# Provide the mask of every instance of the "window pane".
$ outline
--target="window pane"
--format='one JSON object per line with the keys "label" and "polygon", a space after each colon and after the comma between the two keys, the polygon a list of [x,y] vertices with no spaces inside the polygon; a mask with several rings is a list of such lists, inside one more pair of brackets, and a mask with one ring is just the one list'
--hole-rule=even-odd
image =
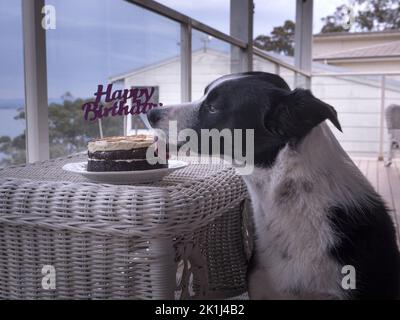
{"label": "window pane", "polygon": [[230,0],[207,0],[199,1],[177,0],[160,0],[156,1],[179,12],[197,20],[214,28],[227,34],[229,34],[230,15]]}
{"label": "window pane", "polygon": [[294,89],[295,87],[295,72],[282,66],[278,69],[280,70],[279,75],[284,79],[291,89]]}
{"label": "window pane", "polygon": [[[321,20],[328,16],[332,16],[336,13],[336,8],[340,7],[344,5],[348,6],[352,6],[351,1],[345,0],[332,0],[328,1],[324,0],[314,0],[313,5],[313,33],[316,34],[320,33],[327,21]],[[346,17],[343,15],[343,21],[346,21]],[[339,31],[338,29],[334,31]]]}
{"label": "window pane", "polygon": [[0,100],[0,168],[12,164],[20,164],[25,162],[25,111],[23,61],[22,19],[21,6],[21,1],[9,0],[0,0]]}
{"label": "window pane", "polygon": [[[99,137],[99,123],[84,121],[81,106],[85,101],[93,100],[99,84],[105,88],[109,82],[113,84],[112,90],[136,87],[140,88],[152,86],[156,88],[159,102],[166,104],[180,101],[180,49],[179,45],[180,35],[180,25],[177,23],[122,0],[103,0],[100,6],[98,0],[73,0],[69,1],[55,0],[47,0],[47,4],[54,5],[57,14],[56,29],[47,31],[48,84],[50,128],[50,145],[51,157],[59,156],[85,149],[89,139]],[[103,136],[122,135],[124,131],[123,116],[102,118]],[[139,118],[134,121],[139,123],[139,128],[146,128]]]}
{"label": "window pane", "polygon": [[253,70],[256,71],[260,71],[265,72],[272,73],[276,74],[277,69],[277,65],[274,63],[266,59],[260,57],[256,55],[253,55]]}
{"label": "window pane", "polygon": [[192,99],[195,100],[199,98],[203,95],[205,87],[212,81],[221,76],[231,73],[231,45],[197,30],[193,30],[192,35]]}
{"label": "window pane", "polygon": [[[380,126],[381,77],[377,76],[313,76],[312,83],[312,91],[318,98],[335,107],[343,130],[343,134],[336,129],[328,122],[337,138],[345,150],[354,155],[376,156],[379,150]],[[393,98],[398,99],[396,84],[388,92],[393,92]],[[391,103],[392,100],[388,99],[386,103]]]}
{"label": "window pane", "polygon": [[[254,0],[254,45],[266,51],[272,51],[284,55],[293,55],[294,41],[294,25],[295,19],[296,1],[290,0],[273,1],[265,0]],[[273,32],[276,27],[283,27],[277,32]]]}

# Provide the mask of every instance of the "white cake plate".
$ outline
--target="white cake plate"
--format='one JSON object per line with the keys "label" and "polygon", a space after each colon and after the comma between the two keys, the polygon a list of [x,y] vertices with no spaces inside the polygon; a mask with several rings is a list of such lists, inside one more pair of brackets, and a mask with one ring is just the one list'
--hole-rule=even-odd
{"label": "white cake plate", "polygon": [[147,170],[129,171],[117,171],[101,172],[87,171],[87,162],[83,162],[69,163],[63,166],[63,170],[67,171],[72,173],[79,174],[95,182],[111,184],[126,184],[145,183],[152,182],[160,180],[167,175],[176,170],[186,167],[188,163],[183,161],[177,160],[168,160],[168,167],[164,168]]}

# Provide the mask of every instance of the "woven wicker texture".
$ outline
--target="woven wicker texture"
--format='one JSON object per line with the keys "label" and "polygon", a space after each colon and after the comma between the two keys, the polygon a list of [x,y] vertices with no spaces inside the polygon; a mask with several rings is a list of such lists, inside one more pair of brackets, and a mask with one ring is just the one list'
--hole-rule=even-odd
{"label": "woven wicker texture", "polygon": [[[241,178],[236,175],[233,169],[223,164],[192,164],[173,173],[156,183],[136,185],[119,185],[95,184],[83,177],[65,172],[61,168],[66,163],[87,160],[85,155],[79,154],[70,157],[0,170],[0,298],[32,299],[133,299],[218,297],[225,298],[243,293],[246,289],[245,282],[246,262],[248,255],[247,229],[243,227],[243,219],[248,219],[244,204],[247,195],[245,186]],[[46,265],[54,266],[56,274],[56,289],[42,289],[42,268]],[[175,278],[177,274],[179,279],[177,289]]]}

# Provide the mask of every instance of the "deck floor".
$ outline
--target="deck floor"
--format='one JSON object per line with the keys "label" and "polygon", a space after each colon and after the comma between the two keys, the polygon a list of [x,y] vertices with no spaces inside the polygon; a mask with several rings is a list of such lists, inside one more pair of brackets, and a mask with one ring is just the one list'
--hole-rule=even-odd
{"label": "deck floor", "polygon": [[400,219],[400,160],[393,161],[392,165],[386,168],[383,161],[377,161],[376,159],[360,158],[353,158],[353,160],[362,172],[368,179],[374,187],[377,192],[383,197],[389,207],[392,211],[392,215],[397,231],[397,235],[400,243],[400,231],[399,227]]}

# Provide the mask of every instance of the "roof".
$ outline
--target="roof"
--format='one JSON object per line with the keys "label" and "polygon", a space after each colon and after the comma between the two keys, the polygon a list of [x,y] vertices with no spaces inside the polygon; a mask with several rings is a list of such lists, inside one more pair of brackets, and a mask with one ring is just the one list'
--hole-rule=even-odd
{"label": "roof", "polygon": [[399,36],[400,38],[400,30],[396,29],[388,29],[390,30],[377,31],[355,32],[337,32],[323,33],[313,34],[314,40],[321,40],[335,38],[335,37],[342,38],[352,39],[353,38],[366,38],[366,37],[370,38],[375,37],[373,38],[380,37],[388,37]]}
{"label": "roof", "polygon": [[395,41],[387,43],[381,44],[377,44],[365,47],[353,49],[346,50],[329,54],[325,54],[314,57],[313,60],[317,61],[320,60],[332,60],[355,59],[388,58],[395,58],[400,57],[400,41]]}

